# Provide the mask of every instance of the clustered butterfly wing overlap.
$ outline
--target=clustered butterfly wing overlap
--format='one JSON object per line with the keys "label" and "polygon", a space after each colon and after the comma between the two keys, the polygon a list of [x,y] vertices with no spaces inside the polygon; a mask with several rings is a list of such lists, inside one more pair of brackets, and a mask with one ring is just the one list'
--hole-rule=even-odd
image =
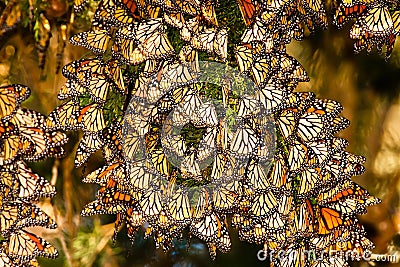
{"label": "clustered butterfly wing overlap", "polygon": [[0,175],[1,179],[0,184],[1,189],[0,200],[0,230],[2,238],[0,250],[2,263],[6,266],[39,266],[36,257],[56,258],[58,253],[55,247],[39,236],[25,229],[32,227],[42,227],[53,229],[57,226],[54,220],[48,216],[45,212],[34,204],[42,198],[54,197],[56,188],[43,177],[32,171],[24,161],[36,161],[51,157],[61,157],[64,152],[62,147],[67,141],[66,135],[56,130],[47,131],[44,127],[46,117],[38,112],[21,107],[21,103],[29,97],[31,91],[28,87],[18,84],[0,86]]}
{"label": "clustered butterfly wing overlap", "polygon": [[355,22],[352,27],[350,33],[350,38],[355,39],[354,49],[357,53],[365,48],[369,53],[375,45],[380,53],[385,45],[386,47],[386,51],[385,56],[387,60],[390,56],[395,44],[396,38],[399,34],[400,26],[400,14],[398,2],[364,0],[362,1],[340,1],[334,16],[334,24],[340,28],[351,18],[355,18]]}
{"label": "clustered butterfly wing overlap", "polygon": [[[372,247],[355,215],[365,213],[366,207],[380,201],[349,179],[364,172],[363,158],[345,151],[348,141],[335,137],[336,133],[348,126],[348,121],[339,115],[343,107],[335,101],[315,98],[314,94],[293,92],[299,82],[305,82],[310,79],[300,63],[286,52],[285,45],[291,41],[303,38],[305,24],[310,31],[318,26],[326,27],[327,21],[322,1],[268,1],[261,3],[253,1],[237,1],[247,26],[235,52],[240,71],[253,79],[255,90],[234,99],[225,88],[223,105],[235,104],[238,108],[237,126],[227,130],[226,123],[216,116],[215,105],[206,101],[200,92],[203,88],[195,84],[199,53],[205,52],[219,60],[227,59],[227,30],[218,24],[213,1],[150,1],[114,0],[100,2],[93,18],[92,30],[72,36],[71,42],[91,50],[97,56],[72,62],[63,68],[63,74],[68,80],[60,91],[59,98],[67,101],[49,115],[46,121],[46,129],[81,130],[85,133],[78,148],[75,164],[82,167],[94,151],[102,150],[107,165],[90,173],[83,181],[101,185],[95,200],[84,207],[81,215],[118,214],[115,224],[116,234],[124,221],[131,241],[143,226],[146,237],[153,237],[157,246],[167,250],[173,246],[173,240],[181,237],[185,230],[207,243],[211,256],[215,257],[216,251],[227,252],[231,246],[228,224],[238,229],[240,240],[264,245],[265,252],[272,253],[273,266],[330,266],[345,263],[340,254],[350,250],[361,252]],[[180,133],[174,133],[174,128],[180,129],[187,124],[197,127],[207,128],[197,147],[190,145]],[[302,253],[313,248],[318,254],[334,249],[338,250],[338,257],[330,260],[304,259]],[[183,46],[177,52],[168,34],[170,29],[178,30]],[[276,128],[278,139],[268,140],[268,135],[263,134],[271,124]],[[214,188],[205,187],[200,190],[191,190],[191,184],[211,183]],[[274,155],[268,155],[269,143],[277,143]],[[213,163],[205,169],[199,167],[213,157]],[[172,164],[171,156],[182,163],[178,166]],[[265,114],[273,116],[273,121],[265,121]],[[273,157],[271,169],[264,165]],[[127,116],[122,120],[123,111]]]}

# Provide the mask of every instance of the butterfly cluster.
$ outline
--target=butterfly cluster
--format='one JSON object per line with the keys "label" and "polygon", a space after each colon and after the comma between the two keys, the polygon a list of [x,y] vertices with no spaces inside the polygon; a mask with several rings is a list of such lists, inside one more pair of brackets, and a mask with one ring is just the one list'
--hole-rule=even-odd
{"label": "butterfly cluster", "polygon": [[[265,1],[239,0],[239,5],[245,21],[248,26],[253,24],[253,28],[259,28],[263,31],[268,31],[266,42],[267,47],[279,45],[283,42],[288,44],[292,39],[299,40],[303,39],[306,28],[313,33],[316,27],[327,28],[328,22],[325,7],[327,5],[326,1],[320,0],[298,0],[294,1],[286,0],[271,0]],[[333,7],[335,11],[333,23],[340,29],[344,24],[351,19],[356,19],[349,36],[357,41],[353,46],[356,53],[366,48],[369,53],[375,45],[380,53],[384,45],[386,48],[386,59],[389,58],[393,50],[396,38],[400,33],[400,11],[397,1],[371,0],[351,0],[349,1],[332,1]],[[268,26],[263,26],[263,24],[268,24]]]}
{"label": "butterfly cluster", "polygon": [[21,107],[21,102],[28,98],[30,91],[28,87],[18,84],[14,84],[0,87],[0,184],[1,188],[0,199],[0,232],[2,237],[0,249],[0,262],[2,266],[39,266],[35,257],[44,257],[53,258],[57,256],[58,252],[52,245],[42,238],[24,228],[40,226],[53,229],[57,226],[54,220],[34,204],[41,198],[53,197],[56,193],[55,188],[44,178],[34,172],[27,166],[26,161],[36,161],[51,157],[59,157],[63,155],[63,150],[61,146],[67,142],[67,138],[65,134],[58,131],[47,131],[44,127],[46,117],[38,112]]}
{"label": "butterfly cluster", "polygon": [[400,7],[398,2],[388,1],[378,1],[367,0],[365,1],[340,1],[334,17],[334,24],[340,28],[351,18],[355,18],[356,20],[351,29],[350,33],[350,37],[356,40],[354,47],[355,51],[358,52],[365,48],[369,53],[375,45],[381,53],[383,46],[386,46],[386,60],[390,57],[395,44],[396,37],[400,34]]}
{"label": "butterfly cluster", "polygon": [[[280,44],[271,46],[270,38],[274,33],[274,27],[268,28],[269,22],[263,19],[264,14],[274,8],[268,3],[264,6],[257,6],[258,13],[243,18],[252,20],[242,36],[242,43],[237,46],[235,51],[240,71],[252,77],[257,86],[254,98],[260,100],[267,107],[273,111],[278,134],[278,145],[272,169],[269,173],[256,172],[255,180],[250,180],[255,192],[262,191],[258,194],[247,194],[246,206],[241,207],[242,213],[234,213],[232,222],[239,230],[239,237],[243,240],[264,245],[265,253],[272,254],[272,266],[347,266],[346,260],[360,260],[363,251],[373,248],[373,244],[365,236],[365,232],[355,215],[365,213],[367,206],[379,203],[379,200],[373,197],[364,189],[350,180],[351,176],[361,174],[364,170],[363,166],[364,158],[345,151],[348,142],[342,138],[334,137],[336,133],[347,127],[349,122],[339,115],[343,107],[334,100],[316,99],[312,93],[292,93],[298,82],[308,81],[308,77],[300,63],[286,53],[282,44],[286,42],[288,33],[277,34],[274,40]],[[336,256],[329,259],[317,259],[324,253],[332,253]],[[345,256],[348,251],[355,252],[352,258]],[[314,257],[304,257],[310,251]]]}
{"label": "butterfly cluster", "polygon": [[[115,228],[116,234],[122,225],[126,225],[129,237],[132,241],[139,230],[144,228],[145,236],[154,238],[157,246],[167,250],[187,232],[207,243],[211,256],[215,258],[217,250],[227,253],[231,246],[229,224],[238,229],[240,240],[263,245],[266,253],[271,253],[273,266],[346,266],[345,253],[351,251],[361,253],[373,247],[356,216],[366,212],[366,207],[380,202],[364,189],[352,181],[350,177],[363,173],[364,158],[345,151],[348,141],[334,136],[350,123],[340,115],[342,105],[332,100],[318,99],[311,93],[292,92],[298,84],[309,80],[306,72],[300,63],[285,51],[286,44],[303,36],[304,24],[310,29],[327,24],[322,2],[298,1],[267,1],[263,3],[248,1],[238,1],[247,27],[234,51],[240,72],[253,80],[253,90],[234,93],[228,82],[222,86],[220,105],[207,100],[207,86],[198,85],[199,57],[206,55],[216,60],[224,61],[227,57],[228,30],[218,23],[213,0],[163,1],[104,0],[100,2],[94,15],[91,29],[71,37],[71,43],[91,50],[96,56],[75,61],[65,66],[62,73],[68,79],[58,95],[59,99],[66,101],[51,113],[45,123],[47,130],[82,130],[83,134],[76,155],[75,164],[82,167],[96,150],[102,150],[106,165],[92,172],[82,180],[87,183],[97,183],[100,187],[94,200],[83,208],[82,215],[116,214]],[[226,107],[233,106],[238,114],[234,120],[218,115],[219,106]],[[334,251],[337,258],[319,259],[319,253]],[[304,258],[304,251],[315,251],[314,257]],[[271,129],[277,134],[276,138],[270,135]],[[177,38],[178,47],[170,38]]]}

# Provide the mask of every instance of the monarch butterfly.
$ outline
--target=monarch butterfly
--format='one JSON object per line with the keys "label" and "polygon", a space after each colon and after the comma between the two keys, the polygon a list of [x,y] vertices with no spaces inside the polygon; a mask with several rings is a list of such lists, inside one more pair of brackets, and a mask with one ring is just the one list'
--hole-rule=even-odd
{"label": "monarch butterfly", "polygon": [[194,48],[209,52],[210,53],[215,53],[223,61],[225,61],[227,57],[227,30],[224,28],[219,29],[209,28],[211,29],[206,29],[202,32],[196,35],[191,38],[191,44]]}
{"label": "monarch butterfly", "polygon": [[247,167],[247,172],[246,176],[250,184],[254,189],[259,190],[265,190],[271,187],[267,175],[265,171],[265,166],[264,166],[256,161],[255,160],[251,160]]}
{"label": "monarch butterfly", "polygon": [[174,54],[175,52],[166,34],[159,32],[154,33],[154,34],[141,44],[143,46],[134,50],[134,52],[138,50],[139,49],[143,49],[145,53],[146,58],[153,59],[166,58]]}
{"label": "monarch butterfly", "polygon": [[313,232],[314,222],[314,215],[311,203],[307,200],[300,204],[296,206],[296,207],[292,212],[290,216],[293,221],[295,229],[298,232],[307,235]]}
{"label": "monarch butterfly", "polygon": [[116,161],[120,161],[124,159],[123,152],[123,144],[121,141],[122,139],[121,134],[122,136],[121,126],[118,122],[114,122],[111,126],[104,129],[103,132],[104,142],[105,144],[102,149],[103,155],[107,163],[113,163]]}
{"label": "monarch butterfly", "polygon": [[240,96],[239,100],[239,104],[237,116],[244,118],[251,118],[251,117],[259,115],[261,112],[261,103],[257,100],[255,99],[253,95],[248,94],[244,94]]}
{"label": "monarch butterfly", "polygon": [[22,154],[29,155],[33,149],[33,146],[31,142],[25,138],[17,135],[11,135],[1,141],[3,141],[3,145],[1,149],[0,150],[0,162],[3,164],[8,164],[12,162],[17,156]]}
{"label": "monarch butterfly", "polygon": [[332,120],[336,117],[337,117],[339,113],[343,110],[343,108],[340,103],[336,101],[328,99],[315,99],[306,110],[307,113],[312,113],[324,115],[327,119]]}
{"label": "monarch butterfly", "polygon": [[86,163],[90,156],[98,150],[104,145],[104,141],[102,139],[101,133],[97,132],[85,132],[80,142],[79,143],[75,156],[75,160],[74,160],[76,168],[77,167],[79,167]]}
{"label": "monarch butterfly", "polygon": [[147,116],[147,109],[144,113],[140,112],[139,114],[128,114],[125,118],[126,124],[128,127],[124,130],[127,130],[127,133],[132,132],[138,136],[142,138],[144,137],[147,132],[149,132],[150,128],[149,120]]}
{"label": "monarch butterfly", "polygon": [[187,192],[185,192],[181,189],[178,189],[173,192],[171,197],[167,200],[168,209],[168,213],[175,223],[179,225],[185,225],[189,223],[192,217],[191,207],[189,199]]}
{"label": "monarch butterfly", "polygon": [[151,167],[151,166],[147,160],[141,160],[135,162],[128,167],[127,171],[129,176],[130,182],[134,187],[136,189],[140,191],[146,190],[150,186],[155,183],[157,183],[158,177],[152,172]]}
{"label": "monarch butterfly", "polygon": [[367,46],[367,51],[369,52],[374,44],[377,44],[378,50],[382,51],[382,46],[386,43],[387,47],[386,56],[387,59],[389,57],[394,45],[395,39],[394,28],[394,24],[390,13],[386,6],[376,6],[376,7],[369,9],[353,26],[350,32],[350,37],[357,40],[354,46],[356,52],[358,52]]}
{"label": "monarch butterfly", "polygon": [[239,45],[235,47],[235,55],[239,66],[239,70],[243,73],[246,73],[250,68],[253,62],[253,58],[254,50],[253,50],[251,45]]}
{"label": "monarch butterfly", "polygon": [[308,162],[308,148],[303,144],[297,141],[295,141],[293,145],[289,147],[289,153],[288,157],[289,169],[290,171],[294,171],[298,170],[307,166]]}
{"label": "monarch butterfly", "polygon": [[146,217],[152,218],[151,217],[157,216],[161,213],[163,204],[162,195],[160,191],[158,190],[148,189],[147,192],[143,193],[143,197],[142,198],[139,202],[140,205],[143,213],[143,215],[146,219]]}
{"label": "monarch butterfly", "polygon": [[118,203],[108,204],[103,203],[101,200],[97,199],[97,200],[91,202],[85,205],[81,212],[81,216],[89,216],[101,214],[116,214],[121,213],[126,211],[126,207],[122,204]]}
{"label": "monarch butterfly", "polygon": [[112,55],[119,60],[127,64],[136,65],[146,60],[144,52],[142,48],[140,49],[135,49],[135,44],[134,40],[121,38],[117,38],[112,48]]}
{"label": "monarch butterfly", "polygon": [[111,85],[110,81],[106,76],[98,74],[92,74],[86,78],[85,86],[86,86],[88,94],[93,101],[99,104],[103,104],[106,100],[108,93],[110,89]]}
{"label": "monarch butterfly", "polygon": [[3,235],[7,235],[12,232],[27,227],[38,226],[47,227],[45,228],[55,229],[57,225],[46,213],[39,208],[31,204],[26,202],[14,201],[3,204],[1,213],[0,218],[1,231]]}
{"label": "monarch butterfly", "polygon": [[344,227],[335,229],[330,232],[330,233],[322,235],[317,235],[311,238],[310,241],[315,248],[321,250],[325,250],[325,249],[333,244],[340,242],[353,242],[355,237],[362,236],[363,234],[360,226],[356,220],[355,223],[352,225],[348,227]]}
{"label": "monarch butterfly", "polygon": [[318,196],[319,204],[325,206],[336,209],[344,214],[351,214],[355,213],[360,214],[365,212],[365,207],[376,204],[380,202],[380,200],[372,196],[364,189],[350,180],[345,180],[336,188],[334,188],[324,193],[320,193]]}
{"label": "monarch butterfly", "polygon": [[45,126],[47,131],[57,129],[70,130],[78,128],[77,122],[77,118],[79,114],[79,108],[77,103],[72,99],[57,107],[54,111],[52,111],[49,115],[46,120]]}
{"label": "monarch butterfly", "polygon": [[115,11],[117,7],[117,6],[114,0],[109,0],[111,1],[101,1],[98,5],[94,14],[92,23],[92,27],[100,29],[109,30],[116,24],[115,19]]}
{"label": "monarch butterfly", "polygon": [[[50,184],[46,179],[33,172],[30,168],[28,168],[24,162],[19,160],[11,165],[7,165],[2,173],[6,176],[13,176],[12,182],[17,184],[16,185],[15,197],[28,201],[32,200],[36,200],[40,197],[52,197],[55,195],[56,191],[55,187]],[[14,187],[14,185],[11,186]]]}
{"label": "monarch butterfly", "polygon": [[260,56],[256,58],[255,58],[252,65],[250,69],[250,73],[253,80],[258,87],[262,87],[263,86],[265,81],[268,81],[268,79],[271,75],[272,67],[270,58],[266,56]]}
{"label": "monarch butterfly", "polygon": [[[146,0],[138,0],[137,2],[138,4],[140,16],[143,18],[150,19],[158,18],[159,16],[161,7],[153,5],[149,5]],[[164,4],[163,9],[165,6]]]}
{"label": "monarch butterfly", "polygon": [[30,89],[28,87],[18,84],[12,84],[14,85],[9,85],[0,87],[0,118],[4,120],[8,120],[17,108],[19,108],[20,104],[29,97],[30,93]]}
{"label": "monarch butterfly", "polygon": [[296,82],[305,82],[309,81],[309,78],[304,68],[297,60],[290,56],[286,53],[279,53],[278,57],[279,59],[278,73],[276,75],[278,79],[289,80]]}
{"label": "monarch butterfly", "polygon": [[222,176],[224,172],[227,160],[227,155],[226,155],[223,153],[218,153],[218,151],[214,157],[214,160],[211,173],[211,178],[217,180],[222,177]]}
{"label": "monarch butterfly", "polygon": [[103,204],[115,204],[130,205],[134,200],[133,196],[130,194],[128,189],[122,184],[117,182],[117,181],[112,178],[110,178],[107,182],[106,186],[100,188],[97,193],[96,198],[100,200]]}
{"label": "monarch butterfly", "polygon": [[158,81],[155,81],[153,77],[146,78],[144,75],[139,75],[138,79],[136,79],[135,84],[135,91],[133,95],[133,98],[138,100],[141,101],[145,101],[152,104],[158,101],[166,91],[164,89],[159,83]]}
{"label": "monarch butterfly", "polygon": [[[338,150],[340,150],[344,148],[344,143],[339,142],[335,143],[334,143],[333,139],[328,139],[326,140],[320,140],[308,143],[307,144],[308,149],[309,147],[308,154],[309,164],[312,165],[312,164],[316,164],[319,166],[323,166],[332,154],[333,154]],[[333,144],[331,149],[330,145]],[[335,145],[339,145],[336,148]]]}
{"label": "monarch butterfly", "polygon": [[252,202],[253,204],[251,205],[250,212],[255,216],[260,217],[264,217],[269,215],[276,209],[278,204],[278,200],[275,196],[271,191],[268,191],[268,192],[256,194],[253,199]]}
{"label": "monarch butterfly", "polygon": [[165,22],[171,26],[180,29],[184,26],[185,21],[184,17],[181,13],[177,12],[165,12],[163,16]]}
{"label": "monarch butterfly", "polygon": [[258,244],[263,243],[261,242],[266,241],[267,231],[265,227],[258,223],[254,223],[249,219],[241,217],[239,220],[241,224],[239,225],[248,225],[245,227],[241,227],[239,230],[239,236],[241,240],[244,240],[248,242],[252,242]]}
{"label": "monarch butterfly", "polygon": [[30,149],[30,153],[28,153],[23,157],[27,160],[36,161],[41,159],[44,157],[48,156],[49,152],[49,148],[52,147],[48,134],[43,131],[42,129],[35,127],[20,127],[19,130],[20,131],[20,135],[23,139],[28,140],[31,144]]}
{"label": "monarch butterfly", "polygon": [[92,51],[96,54],[104,54],[108,47],[111,40],[111,38],[108,31],[106,30],[99,29],[97,30],[93,30],[79,33],[71,37],[70,40],[71,44],[78,46],[82,46]]}
{"label": "monarch butterfly", "polygon": [[208,129],[201,140],[200,141],[197,152],[197,158],[199,162],[201,169],[205,168],[207,166],[211,163],[210,161],[211,157],[214,157],[217,149],[216,146],[217,130],[212,128],[208,128]]}
{"label": "monarch butterfly", "polygon": [[255,131],[248,125],[244,125],[243,127],[239,127],[235,132],[233,136],[230,148],[231,152],[236,156],[241,157],[250,157],[252,154],[256,149],[258,143],[259,143],[257,135]]}
{"label": "monarch butterfly", "polygon": [[[132,0],[122,0],[123,5],[130,11],[130,14],[134,19],[139,20],[140,18],[140,16],[138,7],[136,3],[136,1]],[[131,21],[127,21],[127,23],[131,23]]]}
{"label": "monarch butterfly", "polygon": [[89,104],[81,109],[79,113],[79,115],[76,119],[78,124],[83,130],[93,132],[97,132],[103,130],[106,126],[104,119],[103,111],[99,105],[100,104]]}
{"label": "monarch butterfly", "polygon": [[246,29],[241,37],[241,42],[244,43],[249,44],[255,41],[257,41],[262,42],[266,40],[269,35],[268,30],[268,28],[267,28],[259,17],[256,17],[254,21],[251,26],[247,27]]}
{"label": "monarch butterfly", "polygon": [[207,214],[203,217],[190,225],[190,230],[194,235],[207,242],[209,249],[211,258],[215,258],[217,248],[223,252],[229,251],[231,246],[231,242],[227,228],[225,218],[220,218],[213,212]]}
{"label": "monarch butterfly", "polygon": [[275,84],[271,83],[267,83],[262,87],[257,89],[255,93],[255,97],[259,102],[263,104],[267,112],[273,112],[279,108],[283,105],[283,102],[287,97],[290,91],[286,90],[277,83]]}
{"label": "monarch butterfly", "polygon": [[353,220],[350,218],[345,218],[343,217],[341,212],[330,208],[320,206],[316,206],[316,212],[315,210],[316,220],[317,220],[316,227],[319,235],[320,234],[326,234],[330,232],[332,230],[338,227],[343,226],[349,226],[353,224]]}
{"label": "monarch butterfly", "polygon": [[149,39],[154,33],[159,32],[163,32],[164,28],[161,17],[157,19],[152,19],[144,22],[140,22],[137,27],[136,32],[135,39],[138,43],[142,43]]}
{"label": "monarch butterfly", "polygon": [[75,12],[78,13],[82,12],[87,5],[89,1],[90,0],[74,0],[73,7]]}
{"label": "monarch butterfly", "polygon": [[340,2],[339,6],[336,10],[333,21],[335,25],[339,28],[341,28],[344,24],[348,20],[353,17],[359,17],[363,14],[364,14],[367,9],[367,7],[371,5],[375,1],[371,0],[350,0],[346,1]]}
{"label": "monarch butterfly", "polygon": [[214,5],[212,0],[205,0],[207,1],[203,1],[201,5],[201,10],[202,18],[208,23],[214,25],[218,27],[218,22],[216,17]]}
{"label": "monarch butterfly", "polygon": [[86,176],[81,180],[85,183],[95,183],[103,187],[105,187],[106,186],[108,181],[111,177],[118,182],[119,182],[123,181],[125,172],[124,165],[120,162],[116,162],[116,163],[109,165],[107,165],[92,172]]}
{"label": "monarch butterfly", "polygon": [[282,152],[277,152],[274,158],[273,165],[270,177],[271,181],[271,185],[276,186],[274,187],[280,188],[286,184],[288,177],[288,169],[285,157],[283,156]]}
{"label": "monarch butterfly", "polygon": [[155,59],[166,58],[174,54],[174,50],[166,34],[161,32],[154,32],[152,35],[148,36],[148,39],[142,41],[137,47],[133,47],[133,40],[120,39],[118,43],[121,48],[121,54],[128,63],[132,65],[136,65],[146,60],[151,59]]}
{"label": "monarch butterfly", "polygon": [[99,58],[86,58],[74,61],[68,64],[63,67],[62,72],[63,76],[69,79],[83,83],[85,83],[87,76],[94,74],[105,74],[109,72],[109,69],[105,63]]}
{"label": "monarch butterfly", "polygon": [[334,178],[345,177],[350,177],[356,175],[361,175],[365,171],[365,167],[362,165],[365,161],[364,157],[356,156],[346,151],[342,151],[332,155],[330,160],[326,163],[326,168]]}
{"label": "monarch butterfly", "polygon": [[23,108],[18,108],[20,109],[17,109],[13,117],[9,119],[9,122],[12,123],[19,128],[24,127],[42,127],[45,121],[46,117],[38,112],[31,110]]}
{"label": "monarch butterfly", "polygon": [[356,238],[352,238],[351,240],[341,240],[332,244],[325,248],[325,251],[330,251],[335,250],[340,255],[339,253],[342,253],[346,251],[350,251],[350,250],[357,255],[363,255],[363,254],[366,249],[370,250],[374,248],[373,242],[364,236],[358,237],[356,234]]}
{"label": "monarch butterfly", "polygon": [[172,161],[173,162],[177,160],[182,160],[182,159],[185,155],[187,153],[187,149],[186,144],[182,136],[180,135],[171,135],[165,134],[161,139],[161,143],[165,152]]}
{"label": "monarch butterfly", "polygon": [[166,133],[167,132],[170,136],[171,134],[171,130],[172,130],[177,127],[182,127],[189,123],[190,122],[190,118],[185,114],[180,105],[176,106],[172,112],[172,118],[167,118],[167,119],[164,123],[165,126],[163,127]]}
{"label": "monarch butterfly", "polygon": [[229,186],[221,185],[215,189],[213,190],[212,199],[214,207],[215,210],[221,212],[230,212],[234,211],[237,206],[237,198],[238,196],[234,191],[227,188]]}
{"label": "monarch butterfly", "polygon": [[184,178],[191,178],[197,180],[201,180],[202,178],[202,174],[201,172],[199,163],[197,159],[197,154],[196,150],[192,147],[191,146],[183,159],[180,163],[180,167],[181,173]]}
{"label": "monarch butterfly", "polygon": [[350,180],[347,179],[340,182],[333,188],[325,192],[321,192],[316,199],[321,205],[322,205],[329,201],[337,201],[341,199],[346,197],[350,198],[361,199],[368,199],[371,197],[369,193],[363,188]]}
{"label": "monarch butterfly", "polygon": [[123,146],[124,156],[130,160],[134,161],[137,160],[141,159],[144,157],[144,153],[146,149],[144,142],[145,137],[140,135],[134,130],[133,129],[128,132],[130,133],[125,134],[125,138],[123,141]]}
{"label": "monarch butterfly", "polygon": [[107,77],[108,78],[112,80],[121,94],[125,94],[127,93],[126,91],[125,84],[120,63],[118,60],[112,60],[108,62],[109,69]]}
{"label": "monarch butterfly", "polygon": [[320,170],[318,168],[312,169],[311,168],[305,170],[300,173],[299,178],[298,193],[300,198],[303,198],[312,195],[318,188],[320,186],[321,176]]}
{"label": "monarch butterfly", "polygon": [[[127,234],[128,238],[133,242],[135,237],[137,233],[141,227],[143,218],[141,215],[141,212],[136,209],[130,208],[128,208],[126,212],[126,216],[125,213],[122,217],[122,213],[118,214],[117,219],[119,214],[121,218],[121,223],[124,219],[126,220]],[[117,225],[117,220],[116,223]]]}
{"label": "monarch butterfly", "polygon": [[200,24],[200,19],[199,21],[198,17],[194,17],[196,18],[193,18],[186,20],[182,28],[181,30],[180,28],[180,37],[183,41],[190,42],[193,36],[196,36],[202,28]]}
{"label": "monarch butterfly", "polygon": [[58,99],[61,100],[65,100],[69,98],[71,98],[76,101],[78,96],[80,96],[86,93],[86,88],[76,81],[71,79],[68,79],[65,84],[61,87],[57,96]]}
{"label": "monarch butterfly", "polygon": [[301,116],[298,122],[297,131],[297,135],[305,142],[313,141],[314,140],[320,138],[324,138],[325,136],[325,130],[328,125],[325,123],[326,119],[322,116],[317,113],[305,113],[305,114]]}
{"label": "monarch butterfly", "polygon": [[191,0],[187,1],[181,0],[174,0],[175,4],[176,8],[177,8],[185,14],[193,16],[196,16],[199,9],[200,10],[201,10],[200,1],[196,0]]}
{"label": "monarch butterfly", "polygon": [[392,17],[394,30],[394,34],[396,35],[400,35],[400,11],[396,11],[392,13]]}
{"label": "monarch butterfly", "polygon": [[214,104],[210,102],[202,102],[200,106],[199,106],[193,111],[190,119],[194,126],[197,127],[208,127],[212,128],[218,125],[218,120],[217,115],[216,108]]}
{"label": "monarch butterfly", "polygon": [[285,226],[285,222],[280,214],[281,213],[273,213],[265,222],[265,227],[269,230],[275,231],[279,231]]}
{"label": "monarch butterfly", "polygon": [[191,84],[195,83],[198,79],[198,74],[197,72],[199,67],[197,61],[197,54],[196,54],[193,62],[187,62],[184,60],[188,60],[191,58],[185,58],[181,64],[174,62],[169,62],[161,67],[160,72],[161,76],[159,80],[160,86],[164,92],[170,92],[175,89],[181,87]]}
{"label": "monarch butterfly", "polygon": [[126,214],[126,218],[128,223],[132,226],[141,226],[143,221],[143,218],[142,213],[138,204],[136,204],[132,207],[127,209]]}
{"label": "monarch butterfly", "polygon": [[258,2],[254,0],[238,0],[238,3],[241,13],[246,25],[249,26],[250,26],[254,19],[255,15],[259,12],[260,8],[260,6]]}
{"label": "monarch butterfly", "polygon": [[[327,26],[327,20],[326,11],[325,11],[323,2],[320,0],[301,0],[298,6],[298,10],[302,15],[306,15],[307,17],[307,22],[312,24],[315,22],[319,23],[321,27],[326,28]],[[311,30],[313,30],[313,26],[312,25]]]}
{"label": "monarch butterfly", "polygon": [[11,257],[15,257],[23,261],[30,261],[33,257],[40,256],[50,258],[54,258],[58,256],[58,251],[49,243],[40,237],[37,236],[32,233],[28,232],[24,230],[19,230],[11,234],[8,245],[7,249],[8,253]]}

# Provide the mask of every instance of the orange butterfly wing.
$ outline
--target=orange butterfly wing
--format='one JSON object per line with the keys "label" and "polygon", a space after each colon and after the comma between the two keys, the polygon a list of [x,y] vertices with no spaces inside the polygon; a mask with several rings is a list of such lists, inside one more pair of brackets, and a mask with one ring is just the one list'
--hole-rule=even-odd
{"label": "orange butterfly wing", "polygon": [[242,14],[244,20],[246,25],[249,26],[253,21],[255,14],[259,9],[259,4],[254,2],[253,0],[238,0],[238,4]]}

